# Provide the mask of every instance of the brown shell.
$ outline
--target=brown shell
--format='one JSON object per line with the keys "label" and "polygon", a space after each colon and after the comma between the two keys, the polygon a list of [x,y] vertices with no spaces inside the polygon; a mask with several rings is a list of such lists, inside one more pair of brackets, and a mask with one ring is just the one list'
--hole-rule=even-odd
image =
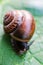
{"label": "brown shell", "polygon": [[4,28],[5,32],[9,33],[11,36],[13,38],[19,41],[26,42],[31,39],[32,36],[35,30],[35,22],[33,16],[30,14],[31,13],[24,10],[14,10],[14,11],[7,13],[4,18]]}

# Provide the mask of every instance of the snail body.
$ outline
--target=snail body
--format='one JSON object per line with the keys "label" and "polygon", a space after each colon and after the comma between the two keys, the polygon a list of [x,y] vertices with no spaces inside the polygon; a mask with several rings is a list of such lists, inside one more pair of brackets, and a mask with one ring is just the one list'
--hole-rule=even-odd
{"label": "snail body", "polygon": [[[33,17],[30,13],[30,12],[23,10],[16,10],[9,12],[6,14],[5,13],[4,19],[4,23],[3,21],[4,27],[4,31],[11,36],[13,45],[14,47],[16,47],[14,46],[19,47],[15,50],[18,50],[18,48],[20,49],[19,50],[20,53],[23,52],[24,48],[26,51],[28,47],[27,43],[31,38],[32,37],[35,30],[35,22]],[[20,51],[20,50],[21,50],[22,51]]]}

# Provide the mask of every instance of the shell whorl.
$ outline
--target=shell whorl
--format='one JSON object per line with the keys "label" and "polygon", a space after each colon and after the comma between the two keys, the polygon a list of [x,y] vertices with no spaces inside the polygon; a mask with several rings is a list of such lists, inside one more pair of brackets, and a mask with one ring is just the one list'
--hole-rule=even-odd
{"label": "shell whorl", "polygon": [[4,19],[4,29],[6,33],[11,33],[11,32],[16,30],[16,29],[22,22],[22,17],[23,17],[21,12],[19,11],[10,11],[12,12],[7,12],[9,13],[5,14]]}

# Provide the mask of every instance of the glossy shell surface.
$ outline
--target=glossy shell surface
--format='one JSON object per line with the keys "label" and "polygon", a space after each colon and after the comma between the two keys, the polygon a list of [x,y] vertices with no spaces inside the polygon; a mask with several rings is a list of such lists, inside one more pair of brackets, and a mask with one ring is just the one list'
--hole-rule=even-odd
{"label": "glossy shell surface", "polygon": [[4,28],[5,32],[10,34],[12,38],[18,40],[18,41],[27,42],[30,40],[35,30],[35,23],[34,18],[31,14],[30,12],[23,10],[16,10],[9,12],[5,15],[4,20]]}

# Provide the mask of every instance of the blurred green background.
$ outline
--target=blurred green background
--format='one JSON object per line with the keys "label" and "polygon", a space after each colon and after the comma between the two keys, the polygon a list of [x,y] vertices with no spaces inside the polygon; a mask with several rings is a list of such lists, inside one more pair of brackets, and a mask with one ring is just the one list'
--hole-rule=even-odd
{"label": "blurred green background", "polygon": [[[43,0],[0,0],[0,65],[43,65]],[[13,9],[20,9],[21,10],[22,9],[30,11],[34,17],[36,25],[35,33],[34,34],[31,40],[29,41],[35,40],[33,44],[32,44],[30,48],[27,52],[28,53],[21,55],[23,56],[19,56],[13,51],[9,37],[8,35],[8,38],[5,34],[4,36],[3,25],[3,18],[6,12],[11,10],[15,10]]]}

